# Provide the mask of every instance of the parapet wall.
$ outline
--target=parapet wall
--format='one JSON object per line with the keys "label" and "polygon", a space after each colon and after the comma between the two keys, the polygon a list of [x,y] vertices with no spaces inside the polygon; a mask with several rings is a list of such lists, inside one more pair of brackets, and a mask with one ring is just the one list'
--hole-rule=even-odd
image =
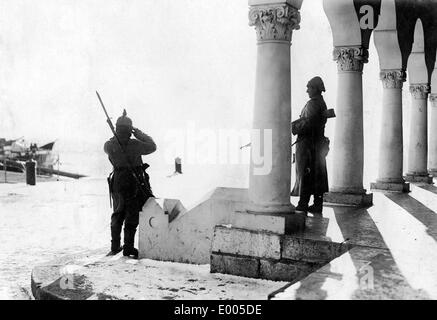
{"label": "parapet wall", "polygon": [[198,264],[210,264],[211,248],[215,225],[232,223],[234,212],[244,210],[248,201],[247,189],[229,188],[216,188],[205,197],[203,201],[189,210],[185,210],[180,202],[176,200],[168,201],[161,206],[155,199],[151,198],[147,201],[140,215],[139,232],[139,254],[140,258]]}

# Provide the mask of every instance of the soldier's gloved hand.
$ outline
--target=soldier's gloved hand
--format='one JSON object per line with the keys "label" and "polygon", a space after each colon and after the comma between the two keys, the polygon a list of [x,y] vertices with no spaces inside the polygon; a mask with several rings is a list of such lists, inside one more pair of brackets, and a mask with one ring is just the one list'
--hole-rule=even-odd
{"label": "soldier's gloved hand", "polygon": [[135,127],[133,127],[132,130],[133,135],[137,138],[143,134],[141,130]]}
{"label": "soldier's gloved hand", "polygon": [[139,129],[134,127],[132,130],[132,132],[135,138],[139,139],[137,140],[145,141],[149,139],[150,139],[148,135],[144,133]]}

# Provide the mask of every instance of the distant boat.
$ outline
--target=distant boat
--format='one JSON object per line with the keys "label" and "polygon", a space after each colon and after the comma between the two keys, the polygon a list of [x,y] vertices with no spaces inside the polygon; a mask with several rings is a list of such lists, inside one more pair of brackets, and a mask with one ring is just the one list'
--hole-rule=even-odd
{"label": "distant boat", "polygon": [[[59,170],[59,155],[55,156],[52,151],[53,148],[56,141],[45,144],[40,147],[35,143],[31,143],[29,146],[23,138],[19,138],[14,140],[7,140],[3,138],[0,138],[0,170],[12,171],[13,172],[25,172],[25,163],[32,159],[37,162],[37,173],[41,175],[51,175],[56,174],[59,176],[64,176],[77,179],[87,176],[80,174],[67,172]],[[58,169],[53,169],[56,162],[58,165]]]}
{"label": "distant boat", "polygon": [[25,168],[24,163],[20,161],[18,161],[6,159],[1,156],[0,157],[0,170],[5,170],[5,161],[6,163],[6,169],[7,171],[16,172],[24,172]]}
{"label": "distant boat", "polygon": [[22,137],[14,140],[7,140],[4,138],[0,138],[0,169],[4,170],[5,163],[6,165],[6,169],[10,171],[20,172],[24,172],[24,163],[32,159],[37,162],[37,168],[45,168],[52,169],[56,159],[52,152],[55,141],[45,144],[40,147],[35,143],[27,144],[25,140]]}

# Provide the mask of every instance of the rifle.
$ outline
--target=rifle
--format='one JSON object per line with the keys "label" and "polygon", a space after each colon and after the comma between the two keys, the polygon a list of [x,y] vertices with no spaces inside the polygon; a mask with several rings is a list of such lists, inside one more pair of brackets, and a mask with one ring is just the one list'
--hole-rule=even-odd
{"label": "rifle", "polygon": [[133,168],[133,166],[130,161],[120,140],[116,132],[113,124],[109,116],[101,98],[98,92],[96,91],[97,96],[102,107],[107,118],[107,122],[123,154],[128,165],[128,169],[132,175],[139,188],[145,197],[154,197],[154,196],[151,192],[149,187],[145,185],[144,181],[142,182],[141,183],[141,178],[138,174]]}
{"label": "rifle", "polygon": [[[309,119],[305,117],[301,118],[303,117],[300,118],[296,120],[291,123],[292,130],[292,134],[295,135],[299,134],[297,133],[298,129],[302,122],[304,122],[308,120]],[[328,109],[324,111],[322,116],[326,119],[335,118],[336,116],[334,109]],[[290,146],[293,146],[301,141],[302,140],[298,139]]]}

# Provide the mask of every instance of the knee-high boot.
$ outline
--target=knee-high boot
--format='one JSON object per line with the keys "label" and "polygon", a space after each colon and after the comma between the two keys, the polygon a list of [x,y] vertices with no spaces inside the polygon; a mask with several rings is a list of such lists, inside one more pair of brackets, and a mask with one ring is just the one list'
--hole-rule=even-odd
{"label": "knee-high boot", "polygon": [[126,256],[134,256],[132,257],[138,258],[138,251],[134,246],[135,232],[136,234],[136,228],[126,227],[126,225],[125,224],[124,233],[124,238],[123,255]]}
{"label": "knee-high boot", "polygon": [[122,250],[120,243],[121,239],[120,233],[121,235],[122,225],[122,221],[121,223],[114,217],[111,222],[111,254],[116,254]]}

